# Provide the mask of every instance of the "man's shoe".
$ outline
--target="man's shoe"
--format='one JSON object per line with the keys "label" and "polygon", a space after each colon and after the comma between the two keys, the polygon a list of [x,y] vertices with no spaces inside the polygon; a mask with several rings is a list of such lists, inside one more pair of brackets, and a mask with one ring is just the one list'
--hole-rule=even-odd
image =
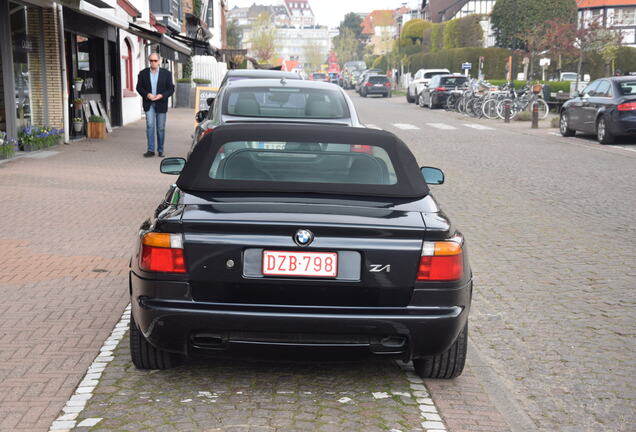
{"label": "man's shoe", "polygon": [[163,152],[158,152],[158,156],[160,157],[164,157],[164,156]]}
{"label": "man's shoe", "polygon": [[142,155],[145,157],[154,157],[154,152],[148,151]]}

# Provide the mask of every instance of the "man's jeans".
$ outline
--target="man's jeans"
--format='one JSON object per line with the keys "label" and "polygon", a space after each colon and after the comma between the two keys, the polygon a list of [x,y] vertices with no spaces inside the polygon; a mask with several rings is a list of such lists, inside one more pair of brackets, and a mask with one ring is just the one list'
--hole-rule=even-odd
{"label": "man's jeans", "polygon": [[157,113],[153,103],[150,108],[146,113],[147,151],[154,153],[155,143],[155,132],[156,134],[158,143],[157,150],[159,153],[163,153],[164,149],[165,128],[166,118],[166,113]]}

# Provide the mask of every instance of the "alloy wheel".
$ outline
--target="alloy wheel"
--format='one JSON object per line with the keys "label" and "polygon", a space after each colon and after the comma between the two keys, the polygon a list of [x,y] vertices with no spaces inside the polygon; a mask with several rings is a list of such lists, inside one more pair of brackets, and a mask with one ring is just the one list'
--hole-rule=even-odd
{"label": "alloy wheel", "polygon": [[568,127],[567,115],[564,111],[561,115],[560,120],[560,130],[562,134],[563,134],[567,133]]}

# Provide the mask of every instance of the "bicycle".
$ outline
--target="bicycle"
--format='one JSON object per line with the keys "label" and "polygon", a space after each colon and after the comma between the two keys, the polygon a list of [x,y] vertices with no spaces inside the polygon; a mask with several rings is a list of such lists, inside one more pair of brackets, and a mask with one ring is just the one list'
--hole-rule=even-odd
{"label": "bicycle", "polygon": [[504,110],[507,103],[510,107],[510,119],[514,119],[520,112],[525,110],[529,107],[533,107],[535,103],[538,105],[539,119],[542,120],[548,116],[549,110],[549,106],[539,95],[540,92],[533,92],[528,96],[528,91],[531,85],[527,84],[522,90],[523,94],[517,95],[514,91],[513,94],[514,98],[507,98],[500,101],[497,106],[497,113],[500,118],[504,119],[505,114]]}

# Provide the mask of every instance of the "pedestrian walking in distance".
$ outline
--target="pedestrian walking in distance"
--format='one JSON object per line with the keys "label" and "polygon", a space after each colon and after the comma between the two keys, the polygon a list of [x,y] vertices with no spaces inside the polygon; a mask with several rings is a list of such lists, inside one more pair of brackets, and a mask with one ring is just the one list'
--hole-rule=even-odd
{"label": "pedestrian walking in distance", "polygon": [[136,90],[143,99],[143,107],[146,116],[147,150],[143,157],[151,157],[155,155],[155,135],[157,140],[157,153],[159,157],[163,157],[164,150],[165,128],[166,118],[168,107],[168,99],[174,92],[174,86],[170,71],[159,67],[160,61],[160,56],[156,53],[152,53],[149,57],[150,67],[142,70],[138,75]]}

